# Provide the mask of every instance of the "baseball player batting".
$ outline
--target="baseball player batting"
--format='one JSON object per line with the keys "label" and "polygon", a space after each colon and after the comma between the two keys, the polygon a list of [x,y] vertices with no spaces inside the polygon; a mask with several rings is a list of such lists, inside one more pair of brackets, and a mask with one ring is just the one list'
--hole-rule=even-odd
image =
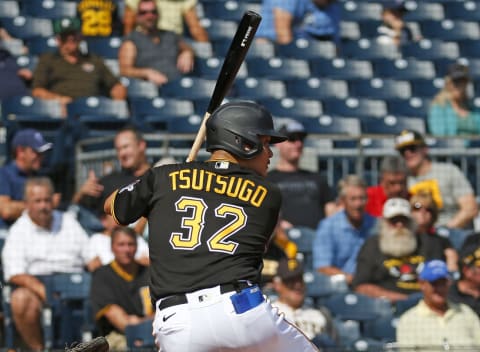
{"label": "baseball player batting", "polygon": [[264,107],[252,102],[238,101],[224,104],[215,110],[206,123],[206,149],[212,154],[208,161],[202,162],[195,161],[154,167],[133,183],[111,194],[105,203],[105,210],[120,224],[130,224],[143,215],[148,219],[151,268],[150,292],[156,308],[153,331],[161,352],[263,351],[296,352],[318,350],[297,328],[290,324],[265,299],[258,285],[262,266],[263,255],[276,223],[281,203],[281,195],[277,187],[265,179],[272,152],[269,145],[285,141],[285,137],[274,130],[272,116]]}

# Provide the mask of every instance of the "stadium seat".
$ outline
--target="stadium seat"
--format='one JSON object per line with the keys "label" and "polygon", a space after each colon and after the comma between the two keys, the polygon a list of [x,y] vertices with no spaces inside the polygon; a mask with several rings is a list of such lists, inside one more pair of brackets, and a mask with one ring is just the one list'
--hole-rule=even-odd
{"label": "stadium seat", "polygon": [[479,22],[480,20],[480,5],[478,1],[448,1],[443,4],[445,11],[449,18],[455,20],[461,20]]}
{"label": "stadium seat", "polygon": [[478,23],[472,21],[454,20],[446,19],[442,21],[425,21],[420,23],[421,31],[424,37],[432,39],[438,39],[446,41],[456,41],[468,39],[475,40],[480,39],[480,31]]}
{"label": "stadium seat", "polygon": [[39,18],[50,19],[59,19],[65,17],[76,17],[77,13],[77,4],[75,1],[57,0],[50,0],[46,1],[22,1],[22,13],[25,15]]}
{"label": "stadium seat", "polygon": [[455,59],[459,57],[460,53],[459,46],[456,42],[447,42],[440,40],[423,39],[417,42],[410,42],[402,46],[402,53],[405,58],[413,58],[419,60],[433,60],[441,58]]}
{"label": "stadium seat", "polygon": [[200,42],[192,40],[187,41],[188,45],[191,46],[195,54],[195,57],[206,58],[212,57],[213,55],[213,47],[212,43],[208,42]]}
{"label": "stadium seat", "polygon": [[[338,318],[333,317],[333,325],[338,335],[338,339],[342,347],[349,349],[349,348],[353,342],[361,338],[360,324],[358,321],[350,320],[342,320]],[[330,352],[334,352],[338,350],[334,350]]]}
{"label": "stadium seat", "polygon": [[118,51],[122,43],[122,37],[86,37],[87,48],[89,52],[100,56],[105,59],[111,59],[118,60]]}
{"label": "stadium seat", "polygon": [[385,345],[382,341],[374,340],[376,339],[366,338],[363,337],[353,342],[349,349],[349,351],[356,352],[362,352],[366,351],[371,352],[383,352],[385,349]]}
{"label": "stadium seat", "polygon": [[330,41],[323,41],[311,40],[300,38],[295,40],[288,44],[276,44],[276,50],[278,57],[279,57],[308,60],[314,59],[321,58],[333,59],[336,55],[336,47],[334,43]]}
{"label": "stadium seat", "polygon": [[1,22],[3,27],[13,37],[18,38],[24,40],[29,39],[36,36],[48,37],[53,35],[53,29],[52,25],[51,20],[47,19],[31,17],[32,16],[18,16],[13,18],[2,18]]}
{"label": "stadium seat", "polygon": [[133,325],[127,325],[125,328],[125,334],[127,341],[127,346],[130,351],[134,352],[138,350],[140,351],[144,351],[147,349],[151,349],[155,347],[155,343],[154,338],[152,335],[152,320],[148,320],[141,323]]}
{"label": "stadium seat", "polygon": [[365,322],[363,331],[361,336],[384,342],[395,342],[396,338],[396,326],[398,322],[399,317],[387,316],[383,316],[385,317],[380,317],[374,320],[369,321]]}
{"label": "stadium seat", "polygon": [[385,78],[391,78],[401,80],[424,79],[434,79],[436,74],[434,64],[430,61],[411,59],[409,59],[397,59],[395,60],[381,59],[374,61],[374,66],[375,76]]}
{"label": "stadium seat", "polygon": [[378,298],[374,298],[360,294],[351,292],[346,292],[333,295],[324,301],[324,305],[329,309],[333,316],[343,320],[356,320],[362,322],[376,319],[383,316],[390,316],[392,312],[391,306],[388,300]]}
{"label": "stadium seat", "polygon": [[388,113],[397,116],[420,117],[426,119],[429,111],[431,99],[415,97],[412,97],[407,99],[389,99],[386,101],[387,105]]}
{"label": "stadium seat", "polygon": [[364,118],[373,117],[381,117],[386,115],[387,111],[387,107],[385,102],[381,100],[364,98],[360,99],[354,98],[348,98],[346,99],[329,99],[323,101],[324,112],[327,114],[340,116]]}
{"label": "stadium seat", "polygon": [[401,56],[399,51],[396,45],[392,44],[384,44],[380,43],[373,39],[363,38],[357,41],[349,41],[345,42],[342,46],[342,53],[345,57],[358,60],[369,60],[383,58],[393,59],[398,58]]}
{"label": "stadium seat", "polygon": [[236,32],[237,28],[237,21],[228,21],[221,19],[216,19],[204,18],[200,20],[201,24],[207,32],[209,36],[210,41],[215,42],[216,40],[223,39],[227,38],[231,40],[234,36]]}
{"label": "stadium seat", "polygon": [[274,99],[276,98],[269,98],[267,99],[261,99],[259,102],[263,105],[270,111],[273,116],[278,117],[289,117],[294,119],[299,118],[317,117],[321,115],[322,111],[321,103],[317,100],[304,99],[300,98],[296,99],[290,98]]}
{"label": "stadium seat", "polygon": [[125,119],[129,117],[129,113],[127,103],[121,100],[113,100],[113,99],[101,96],[93,96],[89,97],[77,98],[67,105],[67,111],[69,118],[78,117],[84,115],[112,116]]}
{"label": "stadium seat", "polygon": [[159,96],[159,89],[157,85],[149,81],[139,79],[131,78],[121,77],[121,81],[127,88],[127,95],[129,99],[136,97],[144,97],[151,98]]}
{"label": "stadium seat", "polygon": [[211,97],[216,81],[202,78],[192,77],[184,77],[177,80],[171,81],[162,86],[160,90],[160,96],[170,97],[174,97],[180,99],[190,99],[192,100]]}
{"label": "stadium seat", "polygon": [[402,130],[406,129],[410,129],[418,131],[424,134],[426,131],[426,124],[424,118],[407,117],[389,115],[383,118],[377,118],[363,119],[361,122],[362,132],[365,134],[374,134],[395,135],[399,134]]}
{"label": "stadium seat", "polygon": [[106,135],[113,135],[119,130],[129,125],[135,124],[129,118],[109,115],[85,114],[77,117],[76,122],[78,122],[83,130],[82,138],[104,137]]}
{"label": "stadium seat", "polygon": [[175,134],[175,133],[180,134],[187,134],[196,133],[198,130],[202,121],[202,117],[196,114],[186,117],[178,117],[171,119],[167,122],[167,128],[169,132]]}
{"label": "stadium seat", "polygon": [[376,39],[379,35],[378,28],[382,25],[383,21],[379,20],[371,20],[369,21],[363,21],[358,24],[361,37],[362,38],[366,38],[372,40]]}
{"label": "stadium seat", "polygon": [[345,59],[341,58],[336,58],[331,60],[327,59],[320,59],[310,60],[310,63],[312,71],[312,75],[322,78],[351,80],[358,79],[366,79],[374,77],[371,63],[365,60]]}
{"label": "stadium seat", "polygon": [[395,303],[394,308],[394,316],[399,317],[405,312],[409,309],[413,307],[423,298],[423,294],[421,292],[417,292],[417,293],[410,294],[405,300],[400,300]]}
{"label": "stadium seat", "polygon": [[322,79],[316,78],[310,78],[306,79],[295,79],[286,81],[287,92],[289,97],[303,97],[307,99],[316,99],[337,98],[342,99],[348,97],[349,91],[347,83],[343,80]]}
{"label": "stadium seat", "polygon": [[254,100],[259,100],[269,98],[282,98],[286,96],[286,87],[283,81],[279,80],[272,80],[264,78],[258,78],[247,77],[249,78],[235,80],[233,84],[234,93],[237,98],[247,99]]}
{"label": "stadium seat", "polygon": [[300,252],[312,253],[313,241],[316,233],[314,229],[312,229],[305,227],[293,227],[287,230],[287,235],[291,241],[293,241],[297,246],[297,250]]}
{"label": "stadium seat", "polygon": [[[201,58],[197,57],[195,60],[193,75],[202,78],[207,79],[211,79],[216,80],[218,77],[222,67],[224,58],[219,57]],[[244,61],[238,72],[236,77],[241,78],[247,77],[247,67]]]}
{"label": "stadium seat", "polygon": [[376,99],[385,99],[400,98],[405,99],[411,96],[411,90],[410,83],[406,81],[388,79],[374,78],[370,80],[356,80],[349,83],[349,90],[352,96]]}
{"label": "stadium seat", "polygon": [[47,52],[55,52],[58,48],[56,37],[52,36],[53,37],[38,37],[30,38],[27,42],[27,46],[29,50],[29,54],[34,55],[40,55]]}
{"label": "stadium seat", "polygon": [[312,134],[333,134],[353,136],[358,136],[361,134],[361,130],[360,119],[353,117],[337,117],[339,116],[332,117],[328,115],[323,115],[317,118],[311,118],[303,119],[302,121],[307,131]]}
{"label": "stadium seat", "polygon": [[30,70],[33,72],[38,62],[39,57],[35,55],[21,55],[16,58],[16,62],[20,69],[21,68],[25,68]]}
{"label": "stadium seat", "polygon": [[[361,36],[361,32],[360,27],[358,22],[354,21],[348,21],[342,20],[340,23],[340,33],[342,40],[358,40]],[[369,21],[364,22],[368,24]]]}
{"label": "stadium seat", "polygon": [[355,1],[350,0],[346,1],[343,1],[339,3],[341,6],[342,11],[340,16],[342,20],[347,21],[359,21],[380,20],[382,11],[382,5],[378,3],[374,3],[359,1]]}
{"label": "stadium seat", "polygon": [[234,21],[239,22],[246,11],[250,10],[255,12],[260,13],[260,4],[251,3],[244,1],[228,0],[230,1],[224,1],[208,2],[202,3],[205,17],[213,19],[220,19],[228,21]]}
{"label": "stadium seat", "polygon": [[468,59],[469,58],[475,58],[480,57],[480,41],[476,40],[463,40],[458,42],[458,44],[460,48],[460,55]]}
{"label": "stadium seat", "polygon": [[306,78],[310,77],[310,71],[308,61],[305,60],[273,57],[268,59],[258,58],[247,59],[247,67],[250,76],[255,77],[266,78],[278,80],[284,80],[298,78]]}
{"label": "stadium seat", "polygon": [[[275,47],[273,43],[269,42],[265,42],[253,41],[251,44],[246,56],[248,59],[258,57],[263,58],[270,58],[275,56]],[[216,56],[221,57],[225,57],[229,49],[232,42],[232,38],[224,38],[213,41],[213,45],[214,51]]]}
{"label": "stadium seat", "polygon": [[304,279],[306,286],[306,295],[313,298],[317,306],[321,306],[328,298],[334,295],[344,293],[349,291],[348,285],[346,281],[344,276],[340,275],[336,275],[330,276],[317,272],[314,267],[312,271],[308,271],[304,273]]}
{"label": "stadium seat", "polygon": [[130,99],[130,104],[132,115],[136,118],[141,118],[148,115],[169,116],[175,117],[176,116],[188,116],[194,114],[194,106],[192,102],[188,100],[181,100],[174,98],[169,98],[157,97],[152,99],[144,97],[138,97]]}
{"label": "stadium seat", "polygon": [[405,6],[408,10],[403,17],[406,22],[416,22],[429,20],[438,21],[445,19],[445,12],[442,4],[436,3],[430,3],[422,1],[409,1],[405,3]]}
{"label": "stadium seat", "polygon": [[429,99],[434,97],[442,88],[444,84],[444,80],[441,78],[434,79],[415,79],[410,81],[412,89],[412,96],[420,97]]}
{"label": "stadium seat", "polygon": [[57,100],[48,100],[32,97],[34,96],[17,96],[2,100],[1,105],[2,115],[7,119],[12,120],[21,115],[36,116],[46,116],[54,118],[57,118],[61,117],[61,106]]}
{"label": "stadium seat", "polygon": [[3,0],[1,1],[0,2],[0,17],[8,17],[13,18],[18,16],[20,12],[19,2],[15,0]]}

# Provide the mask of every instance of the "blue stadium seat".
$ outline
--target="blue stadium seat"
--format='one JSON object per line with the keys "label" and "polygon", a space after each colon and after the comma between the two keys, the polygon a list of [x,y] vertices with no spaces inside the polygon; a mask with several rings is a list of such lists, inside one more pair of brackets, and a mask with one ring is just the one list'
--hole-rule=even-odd
{"label": "blue stadium seat", "polygon": [[[251,44],[246,57],[250,59],[251,58],[259,57],[262,58],[269,58],[275,56],[275,47],[273,43],[269,42],[265,42],[253,41]],[[224,38],[213,41],[213,48],[216,56],[220,57],[224,57],[227,53],[232,42],[232,38]]]}
{"label": "blue stadium seat", "polygon": [[324,112],[328,114],[340,116],[364,118],[385,116],[387,112],[387,107],[384,101],[377,99],[370,99],[364,98],[360,99],[354,98],[349,98],[345,99],[329,99],[323,101]]}
{"label": "blue stadium seat", "polygon": [[313,271],[308,271],[304,273],[304,279],[306,286],[306,295],[313,298],[317,306],[320,306],[330,297],[337,294],[341,294],[345,293],[349,291],[348,285],[345,280],[345,278],[340,275],[329,276],[318,272],[313,268]]}
{"label": "blue stadium seat", "polygon": [[444,79],[438,78],[436,79],[415,79],[410,81],[412,89],[412,95],[415,96],[425,98],[431,98],[435,96],[442,88],[444,83]]}
{"label": "blue stadium seat", "polygon": [[197,132],[202,121],[202,117],[196,114],[186,117],[177,117],[170,119],[167,123],[167,128],[170,133],[175,133],[186,134],[195,133]]}
{"label": "blue stadium seat", "polygon": [[59,118],[61,115],[61,107],[58,101],[54,100],[48,100],[32,97],[34,96],[17,96],[5,99],[1,102],[2,114],[6,119],[14,119],[17,115],[42,116],[46,116],[55,118]]}
{"label": "blue stadium seat", "polygon": [[475,40],[480,39],[480,31],[478,23],[472,21],[454,20],[446,19],[442,21],[425,21],[420,23],[420,26],[423,36],[432,39],[438,39],[446,41],[456,41],[468,39]]}
{"label": "blue stadium seat", "polygon": [[19,2],[15,0],[4,0],[0,2],[0,17],[8,17],[13,18],[18,16],[20,12]]}
{"label": "blue stadium seat", "polygon": [[448,1],[443,4],[446,13],[450,19],[457,20],[473,21],[478,22],[480,21],[480,5],[478,1]]}
{"label": "blue stadium seat", "polygon": [[302,121],[307,131],[312,134],[334,134],[354,136],[358,136],[361,134],[361,130],[360,119],[353,117],[337,117],[339,116],[332,117],[328,115],[324,115],[317,118],[311,118],[303,119]]}
{"label": "blue stadium seat", "polygon": [[334,43],[330,41],[324,41],[310,40],[301,38],[295,40],[288,44],[276,44],[276,51],[279,57],[308,60],[314,59],[321,58],[333,59],[336,55],[336,47]]}
{"label": "blue stadium seat", "polygon": [[383,58],[394,59],[400,57],[400,53],[396,45],[392,44],[384,44],[380,43],[373,39],[363,38],[357,41],[348,41],[342,44],[342,53],[345,57],[358,60],[369,60]]}
{"label": "blue stadium seat", "polygon": [[330,297],[326,300],[324,302],[325,307],[329,309],[333,316],[343,320],[356,320],[362,322],[379,318],[385,316],[390,316],[392,312],[391,306],[389,301],[384,299],[374,298],[360,294],[351,292],[337,294]]}
{"label": "blue stadium seat", "polygon": [[282,98],[286,96],[286,87],[284,82],[280,80],[272,80],[264,78],[254,78],[250,77],[248,78],[235,80],[233,84],[233,88],[235,93],[235,96],[239,98],[255,100],[259,100],[267,98]]}
{"label": "blue stadium seat", "polygon": [[343,80],[337,80],[313,78],[306,79],[295,79],[286,81],[287,92],[289,97],[303,97],[309,99],[315,99],[338,98],[342,99],[348,97],[349,91],[347,83]]}
{"label": "blue stadium seat", "polygon": [[408,299],[397,301],[394,306],[394,316],[399,317],[405,312],[409,309],[413,307],[423,298],[423,294],[421,292],[417,292],[417,293],[410,294],[407,298]]}
{"label": "blue stadium seat", "polygon": [[234,36],[236,32],[237,28],[237,21],[228,21],[221,19],[217,19],[203,18],[201,20],[201,24],[207,32],[211,41],[215,42],[216,40],[223,39],[227,38],[231,40]]}
{"label": "blue stadium seat", "polygon": [[371,352],[383,352],[385,349],[385,345],[382,341],[374,340],[376,339],[366,338],[363,337],[353,342],[349,347],[349,351],[356,352],[362,352],[366,351]]}
{"label": "blue stadium seat", "polygon": [[[218,77],[221,70],[222,64],[223,66],[224,59],[220,57],[200,58],[196,57],[195,61],[193,75],[206,79],[212,79],[216,80]],[[247,67],[244,61],[241,66],[237,74],[236,78],[243,78],[247,76]]]}
{"label": "blue stadium seat", "polygon": [[442,4],[436,3],[430,3],[422,1],[410,1],[405,3],[405,5],[408,10],[403,17],[406,22],[414,22],[430,20],[437,21],[443,20],[445,17],[445,12]]}
{"label": "blue stadium seat", "polygon": [[[340,22],[340,31],[341,39],[344,40],[357,40],[362,36],[361,34],[361,30],[358,22],[356,21],[348,21],[344,20]],[[371,21],[366,21],[362,23],[368,23]]]}
{"label": "blue stadium seat", "polygon": [[[344,320],[334,317],[333,318],[333,325],[336,330],[338,335],[338,339],[342,347],[346,347],[348,351],[351,345],[357,340],[361,338],[360,324],[358,321],[352,320]],[[330,351],[335,352],[336,350]]]}
{"label": "blue stadium seat", "polygon": [[69,118],[80,117],[78,116],[86,115],[111,116],[125,119],[129,117],[129,110],[126,102],[122,100],[113,100],[113,99],[101,96],[92,96],[90,97],[77,98],[67,105],[67,111]]}
{"label": "blue stadium seat", "polygon": [[33,72],[35,69],[38,62],[39,57],[35,55],[21,55],[16,58],[16,62],[19,67],[21,68],[25,68],[30,70]]}
{"label": "blue stadium seat", "polygon": [[138,350],[140,351],[148,349],[152,350],[155,346],[154,336],[153,338],[152,333],[152,328],[153,320],[147,320],[141,323],[133,325],[127,325],[125,329],[125,334],[127,341],[127,346],[129,350],[133,352]]}
{"label": "blue stadium seat", "polygon": [[102,137],[106,135],[113,135],[119,130],[127,126],[134,124],[129,118],[115,116],[109,115],[85,114],[87,115],[81,115],[78,117],[76,122],[80,124],[81,128],[84,128],[84,133],[82,136],[83,138]]}
{"label": "blue stadium seat", "polygon": [[379,20],[381,19],[382,5],[378,3],[374,3],[359,1],[343,1],[339,3],[342,7],[341,15],[342,20],[347,21],[360,21]]}
{"label": "blue stadium seat", "polygon": [[467,58],[473,58],[480,57],[480,41],[476,40],[463,40],[458,42],[458,44],[460,48],[460,55]]}
{"label": "blue stadium seat", "polygon": [[305,60],[273,57],[268,59],[258,58],[247,59],[247,66],[250,76],[280,80],[283,80],[297,78],[306,78],[310,77],[310,71],[308,61]]}
{"label": "blue stadium seat", "polygon": [[206,2],[202,4],[203,6],[205,17],[213,19],[220,19],[230,21],[240,21],[243,15],[246,11],[251,10],[260,13],[260,8],[259,4],[251,3],[245,1],[241,1],[231,0],[229,1],[224,1]]}
{"label": "blue stadium seat", "polygon": [[428,114],[430,106],[430,99],[424,98],[414,97],[406,99],[390,99],[386,101],[387,105],[388,113],[397,116],[420,117],[425,119]]}
{"label": "blue stadium seat", "polygon": [[434,79],[436,74],[434,64],[430,61],[411,59],[409,59],[397,59],[395,60],[381,59],[374,61],[374,66],[375,76],[385,78],[391,78],[401,80],[424,79]]}
{"label": "blue stadium seat", "polygon": [[277,99],[273,98],[269,98],[267,99],[261,99],[260,102],[263,105],[270,111],[273,116],[277,117],[304,118],[312,117],[316,117],[320,116],[322,112],[322,108],[321,104],[318,100],[304,99],[300,98],[296,99],[288,98]]}
{"label": "blue stadium seat", "polygon": [[161,87],[160,94],[162,96],[169,97],[173,97],[181,99],[189,99],[194,100],[204,98],[208,98],[212,95],[216,81],[202,78],[192,77],[184,77],[177,80],[168,82]]}
{"label": "blue stadium seat", "polygon": [[336,58],[331,60],[327,59],[320,59],[310,60],[310,63],[313,75],[323,78],[351,80],[356,79],[367,79],[373,77],[373,72],[371,62],[364,60],[346,59],[340,58]]}
{"label": "blue stadium seat", "polygon": [[369,321],[365,322],[363,331],[362,336],[368,338],[384,342],[395,342],[396,338],[396,326],[398,322],[399,317],[387,316],[383,316],[385,317],[380,317],[374,320]]}
{"label": "blue stadium seat", "polygon": [[425,120],[421,118],[398,116],[389,115],[383,118],[375,118],[365,119],[361,121],[362,131],[365,134],[377,134],[394,135],[399,134],[402,130],[407,129],[412,129],[424,134],[426,131],[426,125]]}
{"label": "blue stadium seat", "polygon": [[[466,64],[469,68],[469,72],[470,76],[474,82],[480,79],[480,58],[476,57],[472,57],[466,60],[459,60],[457,61]],[[448,71],[443,71],[446,72]]]}
{"label": "blue stadium seat", "polygon": [[410,83],[406,81],[388,79],[374,78],[370,80],[356,80],[349,83],[350,91],[351,95],[357,97],[362,97],[374,99],[385,99],[400,98],[405,99],[411,96],[411,90]]}
{"label": "blue stadium seat", "polygon": [[77,11],[77,4],[75,1],[57,0],[51,0],[47,1],[22,1],[22,13],[25,15],[39,18],[52,19],[57,19],[65,17],[76,17]]}
{"label": "blue stadium seat", "polygon": [[459,45],[455,42],[446,42],[438,39],[434,40],[427,39],[423,39],[417,42],[411,42],[407,43],[402,46],[402,53],[405,58],[413,58],[419,60],[433,60],[441,58],[445,58],[454,59],[458,58],[460,54]]}
{"label": "blue stadium seat", "polygon": [[379,36],[378,28],[382,25],[383,21],[379,20],[372,20],[370,21],[363,21],[358,24],[359,25],[359,29],[361,36],[361,38],[366,38],[374,40],[375,39]]}
{"label": "blue stadium seat", "polygon": [[305,227],[293,227],[287,230],[287,237],[297,245],[297,251],[307,253],[312,253],[313,243],[314,238],[316,234],[316,230]]}
{"label": "blue stadium seat", "polygon": [[139,79],[131,78],[121,77],[121,81],[127,88],[127,95],[129,99],[135,97],[144,97],[151,98],[159,96],[159,89],[157,85],[149,81]]}
{"label": "blue stadium seat", "polygon": [[212,57],[213,55],[213,46],[211,42],[200,42],[192,40],[188,40],[187,42],[189,46],[191,46],[195,54],[195,57],[205,58]]}
{"label": "blue stadium seat", "polygon": [[28,39],[26,44],[29,49],[29,53],[32,55],[40,55],[47,52],[53,52],[57,51],[58,47],[56,38],[52,36],[53,37],[36,37]]}
{"label": "blue stadium seat", "polygon": [[36,36],[48,37],[53,35],[53,29],[52,24],[50,19],[37,18],[28,16],[18,16],[13,18],[1,18],[2,25],[7,31],[11,36],[24,40],[29,39]]}
{"label": "blue stadium seat", "polygon": [[194,106],[192,102],[188,100],[182,100],[174,98],[169,98],[157,97],[152,99],[144,97],[138,97],[130,99],[130,104],[132,115],[136,118],[141,118],[148,115],[169,116],[175,117],[176,116],[188,116],[194,114]]}
{"label": "blue stadium seat", "polygon": [[93,53],[102,57],[105,59],[113,59],[118,60],[118,51],[122,43],[122,37],[86,37],[87,48],[90,53]]}

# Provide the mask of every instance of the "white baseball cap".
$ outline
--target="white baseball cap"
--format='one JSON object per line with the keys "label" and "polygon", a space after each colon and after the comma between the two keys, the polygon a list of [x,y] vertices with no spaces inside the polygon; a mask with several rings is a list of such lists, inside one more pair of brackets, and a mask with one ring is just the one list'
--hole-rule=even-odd
{"label": "white baseball cap", "polygon": [[411,215],[411,208],[410,204],[406,199],[400,198],[391,198],[386,201],[383,208],[383,217],[387,219],[392,218],[396,216],[404,216],[410,219]]}

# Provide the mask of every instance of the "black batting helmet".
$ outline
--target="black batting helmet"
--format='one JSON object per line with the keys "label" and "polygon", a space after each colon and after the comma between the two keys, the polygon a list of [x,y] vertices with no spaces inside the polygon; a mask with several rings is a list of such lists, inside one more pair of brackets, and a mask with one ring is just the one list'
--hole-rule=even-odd
{"label": "black batting helmet", "polygon": [[227,103],[221,106],[214,111],[206,123],[207,132],[206,133],[206,147],[207,151],[213,151],[218,149],[225,150],[242,159],[250,159],[256,156],[263,150],[263,146],[259,138],[260,135],[271,137],[271,144],[279,143],[287,139],[287,137],[274,130],[272,116],[264,107],[256,103],[248,101],[237,101]]}

